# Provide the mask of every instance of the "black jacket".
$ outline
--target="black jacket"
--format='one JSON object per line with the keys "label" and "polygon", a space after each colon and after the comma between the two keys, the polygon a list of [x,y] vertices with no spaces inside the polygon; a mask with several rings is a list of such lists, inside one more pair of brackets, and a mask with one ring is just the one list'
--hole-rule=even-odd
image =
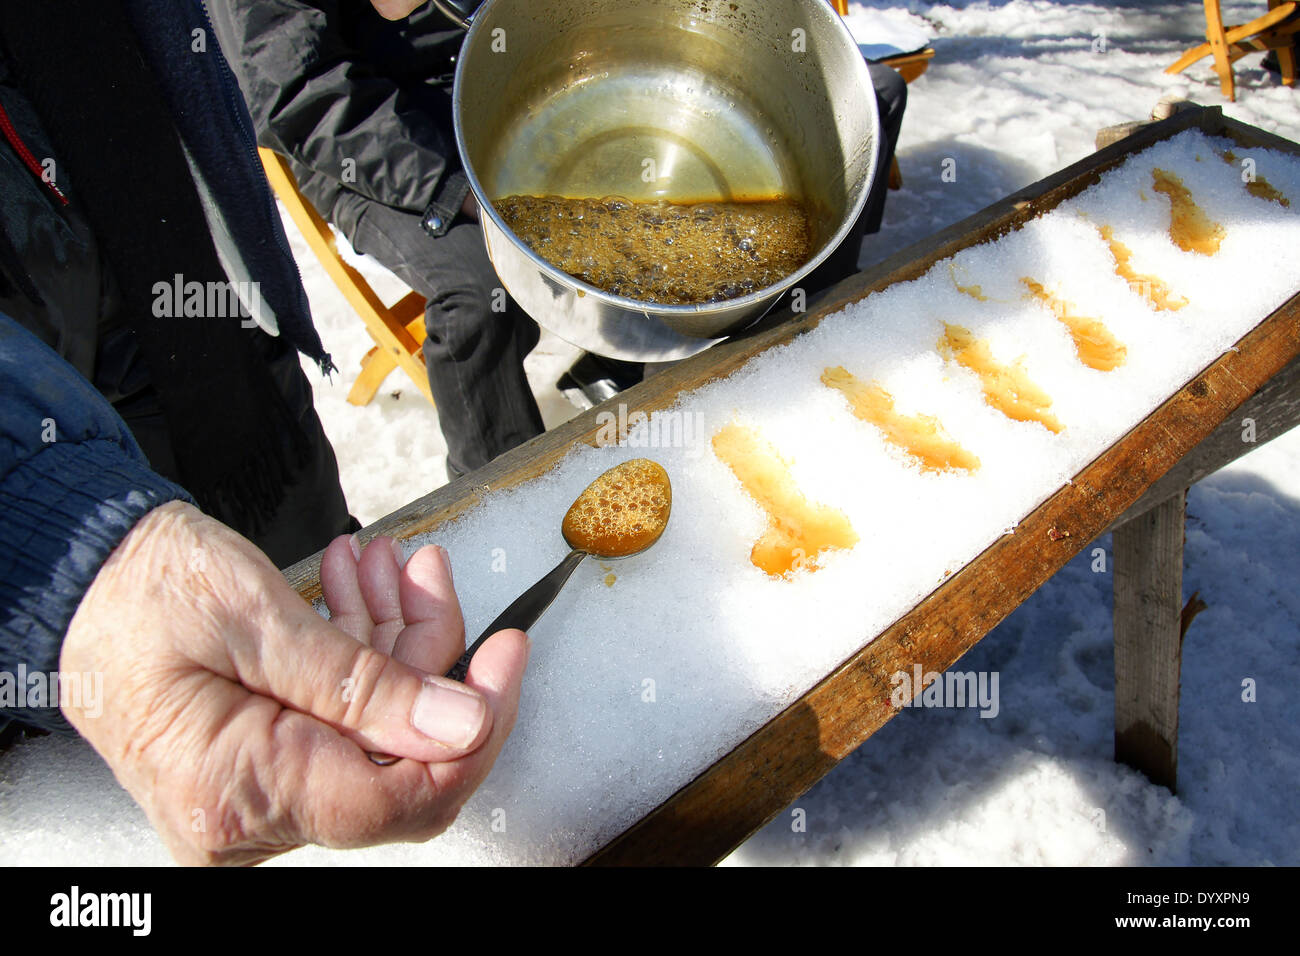
{"label": "black jacket", "polygon": [[[260,144],[288,157],[303,193],[319,211],[349,235],[363,197],[425,217],[429,232],[440,236],[462,206],[469,188],[454,145],[450,90],[463,33],[430,4],[401,22],[386,21],[364,0],[209,0],[208,9],[221,45],[234,70],[255,123]],[[438,217],[443,226],[430,225]]]}

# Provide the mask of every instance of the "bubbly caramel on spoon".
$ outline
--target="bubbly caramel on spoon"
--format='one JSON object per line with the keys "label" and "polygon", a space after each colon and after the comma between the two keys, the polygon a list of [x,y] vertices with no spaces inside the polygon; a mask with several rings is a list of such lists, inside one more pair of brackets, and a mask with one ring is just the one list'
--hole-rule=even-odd
{"label": "bubbly caramel on spoon", "polygon": [[[562,522],[562,534],[572,549],[560,564],[521,595],[492,622],[444,676],[465,682],[473,655],[490,636],[508,627],[528,631],[548,608],[580,563],[589,555],[607,558],[624,558],[643,551],[655,543],[665,530],[671,508],[671,487],[667,473],[657,462],[636,458],[608,470],[596,478],[571,506]],[[402,758],[382,753],[368,753],[370,760],[380,766],[390,766]],[[615,578],[612,572],[605,577],[606,586],[612,586]]]}
{"label": "bubbly caramel on spoon", "polygon": [[671,509],[671,486],[667,472],[657,462],[640,458],[630,460],[612,468],[597,477],[574,502],[562,520],[562,534],[571,547],[599,557],[618,558],[633,555],[651,546],[663,534]]}

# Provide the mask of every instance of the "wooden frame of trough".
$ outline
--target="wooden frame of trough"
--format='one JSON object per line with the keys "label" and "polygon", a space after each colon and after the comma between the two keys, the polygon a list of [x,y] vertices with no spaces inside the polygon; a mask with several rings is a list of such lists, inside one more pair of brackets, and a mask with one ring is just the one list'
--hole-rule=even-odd
{"label": "wooden frame of trough", "polygon": [[[1248,402],[1258,418],[1260,443],[1300,422],[1300,294],[1285,303],[1027,517],[781,713],[585,862],[592,864],[712,864],[779,813],[895,715],[890,675],[920,664],[924,672],[944,672],[1092,540],[1157,505],[1182,488],[1256,446],[1242,445],[1232,414]],[[662,372],[610,401],[627,405],[629,414],[671,406],[681,393],[731,373],[759,353],[789,341],[846,305],[896,282],[914,279],[964,247],[996,239],[1097,182],[1100,175],[1136,152],[1190,127],[1235,140],[1244,148],[1265,147],[1300,154],[1296,144],[1224,117],[1218,107],[1182,112],[1138,132],[940,232],[821,294],[802,316],[787,312],[769,317],[752,330]],[[522,483],[549,470],[575,443],[596,444],[598,407],[506,454],[493,463],[394,512],[358,533],[363,541],[380,534],[406,538],[434,528],[475,506],[486,493]],[[308,600],[319,597],[319,554],[286,570],[287,579]]]}

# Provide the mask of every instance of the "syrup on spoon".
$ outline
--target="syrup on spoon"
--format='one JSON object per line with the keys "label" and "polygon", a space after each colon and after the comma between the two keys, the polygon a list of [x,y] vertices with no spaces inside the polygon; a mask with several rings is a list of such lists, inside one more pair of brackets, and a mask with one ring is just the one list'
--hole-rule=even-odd
{"label": "syrup on spoon", "polygon": [[[445,676],[463,682],[473,653],[494,633],[507,628],[526,630],[534,624],[551,604],[579,564],[588,555],[606,559],[626,558],[645,551],[663,535],[671,512],[671,486],[667,472],[661,465],[648,459],[638,458],[622,463],[599,475],[572,504],[562,521],[561,532],[572,550],[556,567],[526,591],[499,615],[467,650]],[[369,753],[370,760],[381,766],[391,765],[401,758],[386,754]]]}

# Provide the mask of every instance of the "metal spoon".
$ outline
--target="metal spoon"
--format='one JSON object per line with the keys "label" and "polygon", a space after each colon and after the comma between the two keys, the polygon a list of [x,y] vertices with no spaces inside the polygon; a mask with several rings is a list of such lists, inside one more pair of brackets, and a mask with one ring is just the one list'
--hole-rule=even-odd
{"label": "metal spoon", "polygon": [[[626,558],[645,551],[659,539],[666,527],[671,511],[671,485],[666,471],[657,462],[641,458],[627,461],[601,474],[578,497],[567,512],[562,524],[562,534],[572,550],[556,567],[527,590],[501,613],[470,646],[445,676],[464,682],[472,656],[490,635],[510,627],[527,631],[553,602],[578,565],[589,555],[607,559]],[[370,753],[369,758],[379,766],[387,766],[402,759],[393,755]]]}

